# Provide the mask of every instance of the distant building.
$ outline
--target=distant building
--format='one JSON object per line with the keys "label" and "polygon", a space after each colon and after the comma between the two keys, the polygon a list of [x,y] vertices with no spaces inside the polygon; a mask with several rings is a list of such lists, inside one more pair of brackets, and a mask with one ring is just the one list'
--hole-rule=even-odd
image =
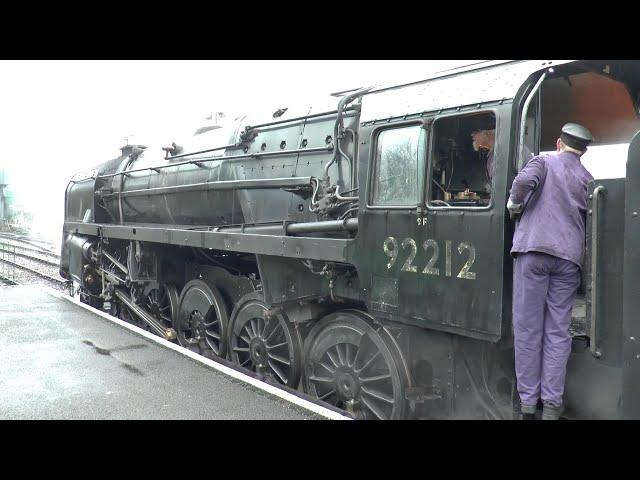
{"label": "distant building", "polygon": [[10,222],[13,212],[12,205],[13,207],[13,196],[9,184],[8,176],[6,170],[0,168],[0,225],[5,225]]}

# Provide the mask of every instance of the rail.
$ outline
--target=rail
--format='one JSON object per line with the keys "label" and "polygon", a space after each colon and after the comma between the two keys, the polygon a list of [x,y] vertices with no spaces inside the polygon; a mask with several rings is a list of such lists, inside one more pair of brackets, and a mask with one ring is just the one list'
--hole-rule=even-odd
{"label": "rail", "polygon": [[[18,285],[22,283],[16,277],[16,273],[21,270],[30,273],[54,283],[59,286],[63,285],[67,286],[71,283],[60,277],[55,277],[37,269],[16,261],[16,258],[24,258],[40,264],[44,264],[45,268],[59,268],[59,263],[48,260],[41,257],[31,255],[24,253],[16,252],[16,249],[23,249],[28,248],[22,246],[0,242],[0,280],[5,283],[12,285]],[[50,252],[40,251],[37,253],[58,256]],[[31,244],[28,241],[16,239],[11,239],[22,243]]]}
{"label": "rail", "polygon": [[48,279],[48,280],[62,284],[68,284],[69,281],[61,278],[57,278],[40,271],[27,266],[4,258],[0,258],[0,261],[21,269],[26,270],[41,277]]}
{"label": "rail", "polygon": [[[57,262],[52,261],[39,257],[38,257],[24,253],[14,252],[12,252],[15,257],[19,257],[28,259],[47,265],[54,267],[58,267],[59,265],[59,261]],[[5,246],[1,244],[0,244],[0,249]],[[15,248],[22,248],[17,246],[16,246]]]}

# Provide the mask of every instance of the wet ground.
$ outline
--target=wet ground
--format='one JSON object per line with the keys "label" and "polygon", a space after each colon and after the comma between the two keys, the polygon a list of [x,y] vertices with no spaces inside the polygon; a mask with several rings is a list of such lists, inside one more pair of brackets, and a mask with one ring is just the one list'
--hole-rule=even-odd
{"label": "wet ground", "polygon": [[0,287],[0,366],[0,419],[319,419],[317,415],[237,380],[109,321],[77,305],[55,297],[36,286]]}

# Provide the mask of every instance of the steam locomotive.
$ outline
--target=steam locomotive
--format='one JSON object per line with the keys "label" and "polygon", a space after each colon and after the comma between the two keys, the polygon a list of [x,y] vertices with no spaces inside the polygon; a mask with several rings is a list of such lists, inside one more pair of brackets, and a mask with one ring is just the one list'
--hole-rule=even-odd
{"label": "steam locomotive", "polygon": [[[136,144],[122,147],[121,155],[70,181],[66,191],[60,274],[74,282],[83,301],[139,325],[206,357],[226,359],[272,383],[296,389],[363,419],[446,418],[508,419],[518,416],[511,320],[512,262],[509,252],[514,227],[505,210],[510,184],[530,153],[552,150],[563,123],[576,122],[586,126],[597,139],[585,157],[612,159],[606,148],[623,145],[626,177],[596,180],[591,184],[586,259],[572,320],[572,352],[568,366],[565,396],[567,418],[640,418],[640,295],[635,295],[633,279],[640,278],[640,217],[640,61],[489,61],[438,74],[419,82],[347,91],[336,96],[333,110],[279,110],[266,118],[242,117],[226,128],[201,128],[190,142],[156,151]],[[473,150],[470,133],[487,119],[495,123],[495,175],[487,180],[484,152]]]}

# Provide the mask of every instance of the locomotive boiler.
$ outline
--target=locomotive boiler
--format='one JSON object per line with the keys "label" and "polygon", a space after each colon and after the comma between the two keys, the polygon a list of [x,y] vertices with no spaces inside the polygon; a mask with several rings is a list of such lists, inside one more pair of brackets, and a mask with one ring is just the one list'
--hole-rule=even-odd
{"label": "locomotive boiler", "polygon": [[[60,275],[74,281],[82,300],[208,357],[226,359],[270,382],[302,391],[361,419],[442,418],[513,418],[517,413],[511,320],[511,260],[509,253],[513,225],[504,213],[509,185],[529,155],[551,149],[561,125],[571,120],[587,126],[597,139],[594,154],[609,145],[628,144],[627,177],[593,182],[584,278],[572,321],[573,351],[568,367],[566,395],[568,418],[640,418],[638,325],[632,312],[637,301],[624,279],[633,277],[640,265],[631,238],[636,238],[634,216],[638,175],[640,67],[637,62],[591,61],[483,62],[410,84],[352,90],[337,96],[333,110],[278,110],[267,119],[240,117],[229,128],[203,129],[189,142],[159,150],[128,144],[118,157],[72,179],[66,192]],[[487,180],[483,154],[471,148],[470,132],[488,119],[496,124],[495,175]]]}

